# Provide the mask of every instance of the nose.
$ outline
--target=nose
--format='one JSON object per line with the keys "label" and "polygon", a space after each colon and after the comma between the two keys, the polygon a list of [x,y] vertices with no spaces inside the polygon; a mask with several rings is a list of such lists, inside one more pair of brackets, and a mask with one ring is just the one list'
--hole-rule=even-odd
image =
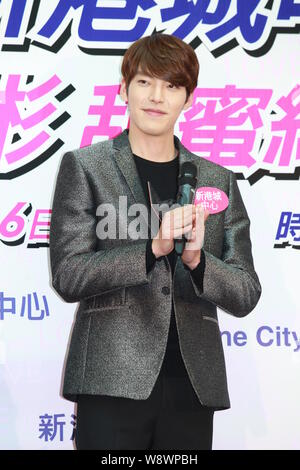
{"label": "nose", "polygon": [[162,86],[159,84],[153,84],[153,85],[150,90],[150,94],[149,99],[154,102],[162,102],[163,100],[163,93]]}

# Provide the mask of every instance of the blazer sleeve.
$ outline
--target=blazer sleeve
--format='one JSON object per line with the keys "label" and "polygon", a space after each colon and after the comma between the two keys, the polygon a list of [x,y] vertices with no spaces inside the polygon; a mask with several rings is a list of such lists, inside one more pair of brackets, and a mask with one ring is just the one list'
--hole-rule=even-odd
{"label": "blazer sleeve", "polygon": [[203,290],[203,281],[205,270],[205,253],[203,249],[202,247],[201,250],[200,262],[194,269],[190,269],[187,265],[183,265],[185,270],[189,271],[192,277],[194,283],[197,287],[197,291],[202,292]]}
{"label": "blazer sleeve", "polygon": [[101,294],[107,291],[126,286],[145,284],[149,282],[146,266],[146,249],[147,239],[134,241],[120,246],[104,250],[96,250],[97,243],[96,226],[96,209],[91,189],[85,172],[79,158],[72,152],[67,152],[62,159],[59,170],[53,199],[49,241],[50,249],[50,259],[52,278],[52,285],[59,295],[67,302],[77,302],[84,298]]}
{"label": "blazer sleeve", "polygon": [[261,286],[257,275],[254,268],[252,253],[252,246],[250,238],[250,221],[237,184],[235,173],[230,170],[229,193],[229,204],[225,213],[223,250],[221,260],[209,252],[205,250],[205,271],[203,279],[203,288],[202,290],[189,273],[191,280],[197,296],[215,304],[215,305],[228,313],[238,317],[243,317],[250,313],[256,305],[261,295]]}

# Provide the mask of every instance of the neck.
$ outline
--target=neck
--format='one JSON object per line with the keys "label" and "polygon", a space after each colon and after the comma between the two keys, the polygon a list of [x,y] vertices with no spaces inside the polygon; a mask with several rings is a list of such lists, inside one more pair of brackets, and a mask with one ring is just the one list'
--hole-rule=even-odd
{"label": "neck", "polygon": [[138,129],[133,126],[129,128],[128,136],[132,152],[137,155],[145,159],[158,162],[165,162],[173,160],[177,155],[177,150],[174,145],[174,141],[173,132],[171,132],[167,135],[160,135],[156,136],[143,133]]}

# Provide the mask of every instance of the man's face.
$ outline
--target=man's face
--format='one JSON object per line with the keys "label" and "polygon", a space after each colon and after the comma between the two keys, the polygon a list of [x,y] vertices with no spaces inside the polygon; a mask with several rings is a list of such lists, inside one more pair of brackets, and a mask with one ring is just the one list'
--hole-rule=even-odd
{"label": "man's face", "polygon": [[174,126],[181,112],[191,106],[193,97],[191,93],[186,103],[186,90],[184,86],[176,87],[169,82],[144,74],[139,70],[130,83],[127,94],[126,87],[124,78],[122,78],[120,93],[121,98],[125,101],[128,101],[128,105],[130,116],[130,127],[136,127],[142,132],[149,135],[158,136],[173,132]]}

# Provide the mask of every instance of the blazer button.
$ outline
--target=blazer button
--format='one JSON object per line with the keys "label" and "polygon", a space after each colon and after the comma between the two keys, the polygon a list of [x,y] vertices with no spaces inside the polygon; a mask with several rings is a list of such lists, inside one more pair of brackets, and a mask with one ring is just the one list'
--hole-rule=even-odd
{"label": "blazer button", "polygon": [[163,286],[161,290],[164,295],[166,295],[170,294],[170,288],[167,286]]}

